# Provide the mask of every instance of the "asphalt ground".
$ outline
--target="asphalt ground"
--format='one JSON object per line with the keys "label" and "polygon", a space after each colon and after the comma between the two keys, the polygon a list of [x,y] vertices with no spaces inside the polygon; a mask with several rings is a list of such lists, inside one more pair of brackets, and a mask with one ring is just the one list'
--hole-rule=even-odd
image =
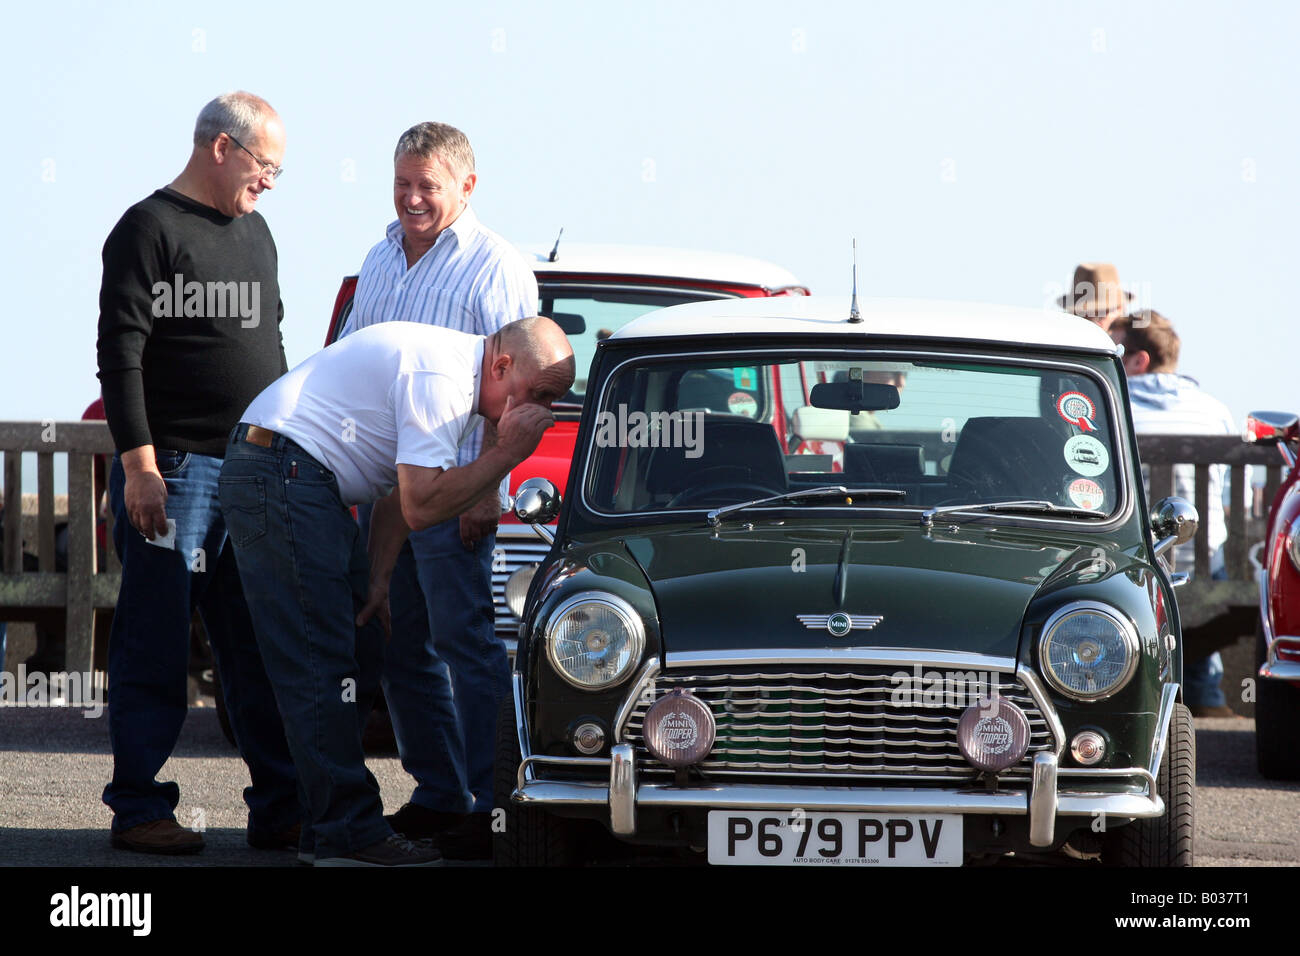
{"label": "asphalt ground", "polygon": [[[0,707],[0,866],[185,867],[237,866],[246,867],[298,866],[292,852],[254,850],[245,843],[246,814],[241,794],[248,781],[246,769],[223,737],[213,707],[192,707],[177,748],[159,778],[178,781],[182,797],[175,816],[182,824],[203,829],[207,846],[199,855],[178,857],[154,856],[113,849],[109,843],[110,812],[99,797],[112,769],[106,718],[83,718],[81,711],[64,708],[24,708]],[[1196,721],[1198,755],[1197,864],[1201,866],[1300,866],[1300,783],[1268,782],[1258,775],[1254,765],[1253,719],[1215,718]],[[368,762],[381,787],[385,807],[394,811],[407,799],[412,784],[395,757],[372,757]]]}

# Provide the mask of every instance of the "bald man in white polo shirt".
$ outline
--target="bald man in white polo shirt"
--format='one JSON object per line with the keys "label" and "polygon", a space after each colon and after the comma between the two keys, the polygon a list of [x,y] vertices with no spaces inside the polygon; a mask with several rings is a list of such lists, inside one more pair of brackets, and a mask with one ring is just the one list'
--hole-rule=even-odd
{"label": "bald man in white polo shirt", "polygon": [[[382,648],[390,576],[406,535],[462,513],[532,452],[553,420],[549,407],[574,381],[574,359],[566,336],[552,321],[535,317],[511,323],[488,338],[415,323],[385,323],[362,330],[321,351],[276,381],[254,400],[231,436],[220,478],[220,498],[254,623],[311,817],[310,847],[318,865],[426,865],[439,861],[439,852],[398,838],[384,819],[378,786],[363,764],[360,720],[378,677],[374,648]],[[458,447],[482,419],[496,425],[497,442],[469,464],[457,465]],[[368,549],[348,508],[375,500]]]}

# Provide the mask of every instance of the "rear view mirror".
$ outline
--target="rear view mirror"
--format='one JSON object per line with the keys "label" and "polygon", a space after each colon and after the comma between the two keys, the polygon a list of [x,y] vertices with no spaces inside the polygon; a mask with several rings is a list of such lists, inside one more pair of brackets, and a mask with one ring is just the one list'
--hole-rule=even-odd
{"label": "rear view mirror", "polygon": [[560,312],[554,312],[549,317],[568,335],[576,335],[584,333],[586,329],[585,319],[581,314]]}
{"label": "rear view mirror", "polygon": [[895,409],[900,405],[899,389],[893,385],[872,383],[865,383],[859,380],[842,381],[813,385],[810,396],[810,403],[817,408],[846,410],[854,414],[864,411],[877,411]]}

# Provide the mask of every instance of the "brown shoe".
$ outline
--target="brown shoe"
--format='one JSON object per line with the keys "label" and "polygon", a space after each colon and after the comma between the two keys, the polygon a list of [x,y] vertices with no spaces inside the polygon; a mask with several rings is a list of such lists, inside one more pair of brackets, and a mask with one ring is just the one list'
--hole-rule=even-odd
{"label": "brown shoe", "polygon": [[204,841],[201,834],[182,827],[172,819],[159,819],[118,832],[112,832],[112,847],[147,853],[173,855],[197,853],[203,849]]}

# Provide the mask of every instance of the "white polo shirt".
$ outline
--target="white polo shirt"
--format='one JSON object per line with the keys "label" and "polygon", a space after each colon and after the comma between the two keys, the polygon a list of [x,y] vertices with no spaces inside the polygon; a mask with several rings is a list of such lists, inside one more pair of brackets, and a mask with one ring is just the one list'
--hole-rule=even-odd
{"label": "white polo shirt", "polygon": [[361,504],[387,495],[397,483],[397,463],[445,469],[457,467],[459,447],[483,420],[477,413],[479,380],[485,337],[413,322],[387,322],[363,328],[311,356],[265,389],[247,409],[240,420],[289,437],[335,474],[344,505]]}

